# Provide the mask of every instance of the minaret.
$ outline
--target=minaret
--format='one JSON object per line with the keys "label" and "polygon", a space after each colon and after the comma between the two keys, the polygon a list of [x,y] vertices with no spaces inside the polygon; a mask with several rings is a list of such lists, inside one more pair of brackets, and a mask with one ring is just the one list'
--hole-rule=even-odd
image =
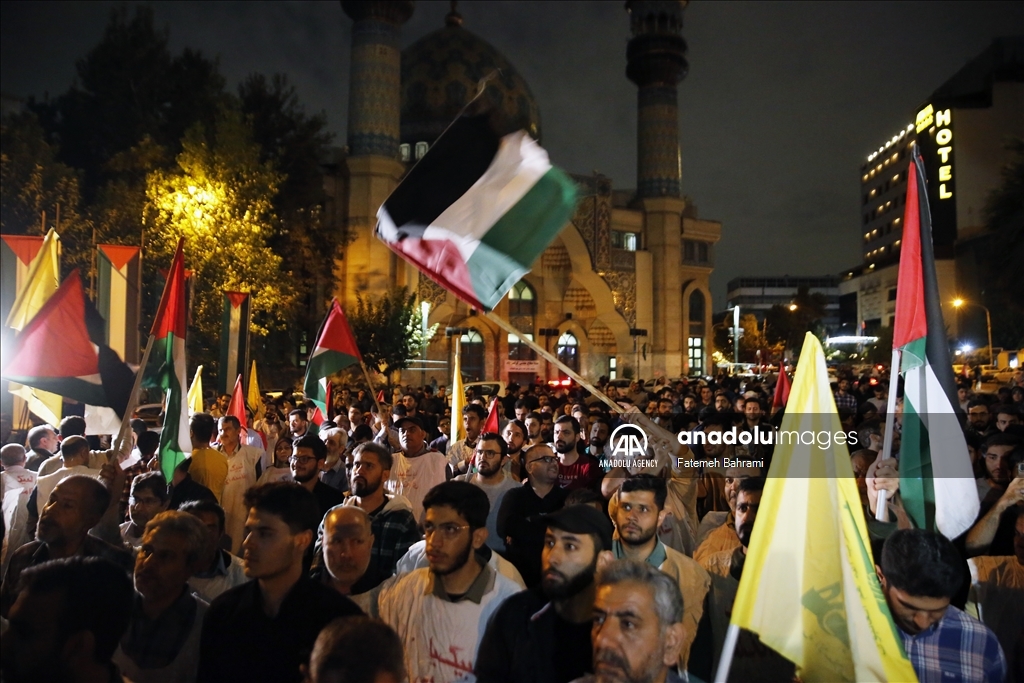
{"label": "minaret", "polygon": [[341,2],[344,12],[353,20],[348,118],[348,169],[349,173],[348,230],[353,240],[346,248],[341,262],[338,295],[342,302],[353,303],[357,291],[380,293],[395,284],[405,284],[405,269],[395,256],[373,235],[377,210],[397,184],[405,169],[399,158],[400,116],[400,27],[412,16],[414,1],[349,1]]}
{"label": "minaret", "polygon": [[669,377],[680,376],[683,368],[682,286],[681,217],[685,204],[681,197],[681,171],[677,85],[687,73],[686,44],[682,36],[682,15],[688,0],[631,0],[625,5],[630,16],[632,37],[627,46],[627,77],[638,86],[637,175],[637,196],[645,215],[646,249],[651,252],[653,265],[652,281],[653,328],[650,332],[653,354],[653,371]]}

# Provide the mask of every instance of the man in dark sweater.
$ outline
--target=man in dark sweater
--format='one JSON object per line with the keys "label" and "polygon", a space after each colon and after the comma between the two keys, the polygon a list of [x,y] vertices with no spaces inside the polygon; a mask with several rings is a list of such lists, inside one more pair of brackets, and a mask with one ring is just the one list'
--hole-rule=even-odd
{"label": "man in dark sweater", "polygon": [[344,502],[346,496],[338,490],[320,481],[319,476],[324,467],[327,454],[327,446],[317,435],[307,434],[293,443],[293,454],[289,459],[293,480],[312,493],[318,505],[318,525],[328,510]]}
{"label": "man in dark sweater", "polygon": [[212,603],[205,618],[200,651],[198,681],[211,683],[232,680],[282,682],[303,680],[299,665],[308,662],[309,654],[320,630],[335,618],[361,614],[359,608],[347,598],[326,586],[312,581],[304,573],[304,556],[311,547],[319,519],[318,505],[314,496],[301,485],[290,482],[278,482],[252,488],[245,495],[249,511],[243,548],[245,573],[252,581],[224,593]]}

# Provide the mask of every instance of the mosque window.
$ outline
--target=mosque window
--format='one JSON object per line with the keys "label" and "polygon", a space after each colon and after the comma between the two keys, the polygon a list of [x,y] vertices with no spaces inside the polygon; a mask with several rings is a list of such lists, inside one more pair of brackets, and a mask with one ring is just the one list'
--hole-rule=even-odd
{"label": "mosque window", "polygon": [[405,162],[409,162],[411,159],[411,148],[410,144],[406,143],[402,143],[399,148],[401,161]]}
{"label": "mosque window", "polygon": [[482,381],[485,374],[485,347],[483,339],[479,332],[470,328],[460,339],[461,363],[461,371],[465,380],[470,381]]}
{"label": "mosque window", "polygon": [[520,281],[509,291],[509,302],[510,306],[509,311],[509,316],[531,316],[535,315],[536,309],[536,297],[533,289],[526,281]]}
{"label": "mosque window", "polygon": [[617,231],[611,231],[611,247],[628,251],[637,251],[639,248],[639,235],[633,232]]}
{"label": "mosque window", "polygon": [[579,350],[578,341],[575,335],[570,332],[565,332],[559,337],[556,352],[557,357],[566,365],[576,372],[579,372]]}
{"label": "mosque window", "polygon": [[524,342],[523,339],[533,340],[533,334],[525,334],[521,337],[513,334],[508,334],[508,358],[511,360],[535,360],[536,356],[535,351]]}
{"label": "mosque window", "polygon": [[415,156],[416,160],[420,159],[427,153],[429,146],[427,142],[420,141],[415,144]]}
{"label": "mosque window", "polygon": [[703,293],[698,290],[694,290],[689,297],[689,312],[688,319],[692,322],[703,322],[705,314],[705,299]]}

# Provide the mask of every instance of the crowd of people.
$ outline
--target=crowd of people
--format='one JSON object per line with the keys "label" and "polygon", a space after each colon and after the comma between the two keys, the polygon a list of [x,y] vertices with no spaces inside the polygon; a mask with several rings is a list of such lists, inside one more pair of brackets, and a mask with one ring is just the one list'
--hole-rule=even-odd
{"label": "crowd of people", "polygon": [[[785,412],[772,404],[772,382],[723,377],[713,380],[598,387],[620,410],[578,387],[510,385],[497,404],[498,429],[486,429],[491,401],[470,392],[461,415],[451,415],[445,386],[402,387],[380,404],[368,389],[337,386],[327,416],[302,397],[270,398],[242,423],[222,396],[190,419],[191,453],[164,479],[157,433],[138,419],[120,452],[88,437],[81,416],[30,429],[25,442],[2,446],[4,523],[1,664],[3,681],[192,681],[433,682],[708,681],[715,675],[773,455],[771,440],[684,446],[680,432],[772,431]],[[882,459],[889,386],[885,378],[839,374],[833,393],[842,423],[860,437],[851,457],[883,593],[919,681],[1024,681],[1024,373],[993,395],[974,395],[968,384],[959,389],[966,441],[976,471],[981,512],[972,529],[956,540],[912,527],[899,496],[899,434],[902,400],[897,396],[893,457]],[[799,674],[791,664],[744,630],[737,644],[730,681],[789,681]],[[612,456],[611,434],[622,424],[636,424],[648,437],[648,457],[624,468]],[[716,457],[764,466],[683,468],[680,460]],[[876,521],[877,492],[885,489],[890,522]]]}

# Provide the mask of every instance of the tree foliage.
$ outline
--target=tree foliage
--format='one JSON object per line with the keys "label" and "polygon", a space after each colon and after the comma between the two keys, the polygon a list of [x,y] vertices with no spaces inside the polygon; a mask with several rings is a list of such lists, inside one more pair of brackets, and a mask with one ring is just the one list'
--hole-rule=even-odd
{"label": "tree foliage", "polygon": [[1024,279],[1020,274],[1020,264],[1024,262],[1024,140],[1018,138],[1008,142],[1007,149],[1011,154],[1010,161],[1002,168],[1002,183],[989,194],[983,215],[989,232],[987,264],[991,276],[986,285],[986,301],[991,313],[994,345],[1012,348],[1024,347]]}
{"label": "tree foliage", "polygon": [[369,368],[375,369],[387,378],[390,383],[393,374],[408,367],[411,360],[420,355],[436,331],[436,324],[423,333],[421,312],[416,304],[416,296],[404,288],[392,288],[378,299],[372,301],[358,294],[356,310],[348,316],[351,327],[364,361]]}
{"label": "tree foliage", "polygon": [[796,353],[803,344],[804,335],[809,331],[820,337],[824,330],[823,318],[825,318],[828,300],[825,295],[818,293],[810,293],[808,287],[800,286],[791,303],[786,305],[776,304],[766,314],[766,333],[769,344],[780,344]]}
{"label": "tree foliage", "polygon": [[288,274],[281,272],[281,258],[267,245],[276,225],[272,202],[282,178],[269,163],[259,161],[259,150],[237,111],[224,110],[209,140],[202,126],[193,127],[186,135],[173,171],[157,170],[148,175],[144,213],[151,257],[158,263],[169,263],[179,237],[185,238],[186,267],[192,271],[191,329],[198,331],[198,346],[209,353],[219,338],[224,290],[252,292],[253,333],[266,334],[269,327],[284,321],[295,299]]}

